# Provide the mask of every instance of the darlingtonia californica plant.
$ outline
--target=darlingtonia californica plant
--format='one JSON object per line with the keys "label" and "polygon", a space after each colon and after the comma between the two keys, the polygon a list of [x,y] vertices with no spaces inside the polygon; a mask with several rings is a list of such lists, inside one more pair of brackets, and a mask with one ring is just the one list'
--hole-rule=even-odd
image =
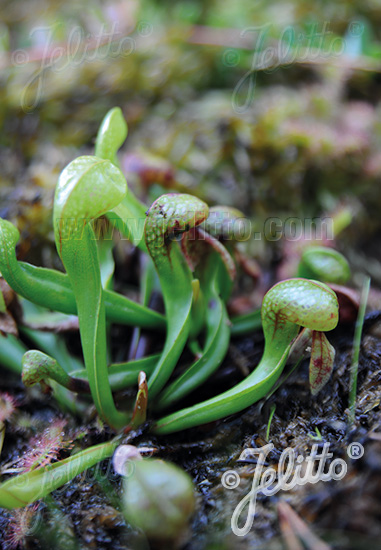
{"label": "darlingtonia californica plant", "polygon": [[[20,233],[8,220],[0,220],[0,269],[4,278],[18,295],[40,307],[78,317],[83,362],[69,360],[52,346],[23,352],[23,344],[16,340],[8,341],[8,349],[13,346],[17,357],[23,354],[19,369],[26,387],[40,382],[44,389],[65,387],[64,400],[71,391],[79,403],[83,394],[90,395],[100,417],[118,434],[112,441],[89,449],[39,470],[22,474],[23,479],[11,478],[0,485],[0,505],[9,508],[24,506],[45,495],[81,471],[112,454],[125,433],[144,424],[148,412],[150,422],[147,427],[157,434],[171,433],[216,420],[240,411],[266,396],[281,374],[293,345],[300,336],[311,341],[310,381],[312,392],[316,393],[327,381],[333,366],[334,350],[324,335],[338,323],[338,305],[335,293],[324,283],[308,279],[312,271],[316,279],[316,263],[306,257],[298,277],[280,282],[269,290],[263,300],[260,319],[258,313],[231,321],[228,316],[226,304],[231,292],[239,258],[231,228],[242,222],[243,214],[231,208],[214,207],[210,210],[205,202],[189,194],[168,193],[157,198],[150,207],[143,204],[130,190],[118,164],[117,151],[127,136],[127,127],[119,109],[113,109],[106,115],[98,134],[94,156],[82,156],[72,161],[59,176],[54,200],[53,220],[56,248],[66,273],[17,261],[16,249]],[[148,277],[156,271],[164,303],[164,314],[147,307],[148,300],[139,303],[112,290],[112,277],[102,278],[104,244],[98,242],[94,224],[103,215],[129,239],[145,257]],[[183,409],[180,401],[214,375],[226,355],[231,335],[250,330],[262,323],[265,339],[263,358],[253,372],[238,384],[220,395]],[[108,344],[109,323],[118,323],[161,332],[163,345],[157,353],[122,363],[113,362]],[[116,405],[114,392],[131,386],[136,388],[136,402]],[[176,370],[186,345],[196,356],[189,367],[178,374]],[[159,418],[168,407],[178,407],[173,413]],[[105,246],[108,257],[112,261],[110,240]],[[147,298],[151,286],[141,281]],[[9,361],[10,368],[17,371],[18,363]]]}

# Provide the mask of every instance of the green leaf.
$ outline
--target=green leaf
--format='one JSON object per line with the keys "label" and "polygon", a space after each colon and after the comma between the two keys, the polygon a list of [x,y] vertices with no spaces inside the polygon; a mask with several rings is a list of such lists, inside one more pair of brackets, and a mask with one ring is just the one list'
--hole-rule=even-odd
{"label": "green leaf", "polygon": [[310,359],[309,375],[310,385],[312,395],[316,395],[324,386],[328,381],[332,373],[335,355],[335,350],[323,332],[313,331],[312,334],[311,361]]}
{"label": "green leaf", "polygon": [[12,478],[0,484],[0,507],[8,509],[13,509],[26,506],[46,496],[84,471],[112,455],[117,445],[114,441],[103,443],[80,452],[75,455],[63,460]]}
{"label": "green leaf", "polygon": [[129,415],[119,412],[115,407],[108,377],[106,341],[106,321],[103,288],[102,289],[98,252],[93,230],[90,222],[107,212],[119,203],[125,195],[127,188],[123,175],[110,161],[91,157],[80,157],[67,166],[61,174],[56,189],[53,215],[56,244],[57,248],[69,277],[76,301],[79,320],[80,333],[85,365],[88,375],[92,398],[99,414],[109,425],[116,429],[122,428],[129,422]]}

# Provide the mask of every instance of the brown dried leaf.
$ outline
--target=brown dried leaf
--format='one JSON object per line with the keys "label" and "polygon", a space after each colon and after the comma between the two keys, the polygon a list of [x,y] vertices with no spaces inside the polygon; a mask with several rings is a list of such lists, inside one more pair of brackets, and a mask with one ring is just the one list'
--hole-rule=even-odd
{"label": "brown dried leaf", "polygon": [[7,312],[3,313],[0,313],[0,332],[3,334],[11,334],[17,337],[18,336],[18,332],[17,325],[13,317]]}

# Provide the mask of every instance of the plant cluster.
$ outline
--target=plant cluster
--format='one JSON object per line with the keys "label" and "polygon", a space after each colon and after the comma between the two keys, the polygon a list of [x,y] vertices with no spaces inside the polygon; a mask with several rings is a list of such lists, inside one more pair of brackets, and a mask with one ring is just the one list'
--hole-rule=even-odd
{"label": "plant cluster", "polygon": [[[56,425],[51,448],[42,459],[43,467],[37,467],[34,456],[31,466],[18,476],[12,477],[0,485],[0,506],[10,509],[26,506],[43,497],[81,472],[113,454],[125,434],[147,423],[147,428],[158,435],[176,432],[223,418],[246,408],[265,396],[280,376],[291,351],[297,349],[303,354],[309,344],[311,348],[310,377],[311,391],[315,395],[328,380],[332,370],[335,352],[324,333],[337,327],[339,306],[336,293],[318,278],[328,282],[332,273],[336,284],[349,276],[349,266],[340,254],[324,247],[305,251],[296,277],[279,282],[268,291],[263,300],[261,311],[229,320],[227,309],[239,258],[232,228],[243,222],[243,214],[229,207],[209,207],[205,202],[190,194],[171,193],[160,196],[148,209],[130,190],[118,164],[117,153],[127,136],[127,126],[119,108],[114,108],[106,116],[98,132],[94,156],[82,156],[72,161],[60,174],[54,200],[53,219],[56,247],[66,273],[17,261],[16,252],[19,232],[9,221],[0,219],[0,271],[7,282],[22,299],[25,311],[41,312],[43,307],[66,319],[62,314],[77,316],[84,362],[63,350],[55,334],[43,341],[27,328],[26,332],[36,343],[36,349],[28,350],[15,336],[1,337],[3,363],[16,372],[22,367],[22,380],[27,387],[39,383],[45,392],[52,390],[58,401],[71,410],[86,407],[90,396],[100,418],[118,434],[111,441],[89,448],[62,460],[56,460],[56,449],[63,446],[63,424]],[[262,324],[266,345],[262,359],[253,372],[238,384],[220,395],[183,409],[180,402],[213,375],[227,353],[231,334],[247,333]],[[140,304],[112,290],[112,238],[100,238],[100,227],[116,228],[145,255]],[[164,343],[160,353],[122,363],[112,363],[108,340],[110,322],[162,332]],[[160,289],[164,300],[165,315],[147,307],[153,288]],[[114,392],[136,386],[136,401],[117,406]],[[179,375],[175,370],[187,344],[195,356],[193,363]]]}

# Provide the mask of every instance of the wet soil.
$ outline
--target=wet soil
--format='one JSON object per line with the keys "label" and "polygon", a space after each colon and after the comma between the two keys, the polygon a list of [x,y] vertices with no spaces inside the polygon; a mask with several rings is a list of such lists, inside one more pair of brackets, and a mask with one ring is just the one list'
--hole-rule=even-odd
{"label": "wet soil", "polygon": [[[180,465],[193,477],[197,490],[197,509],[187,537],[180,546],[186,550],[215,549],[288,549],[280,527],[278,503],[286,501],[309,526],[312,531],[334,549],[375,549],[381,547],[381,409],[381,326],[378,313],[368,314],[365,324],[360,356],[355,424],[350,425],[348,412],[349,376],[353,337],[353,325],[341,326],[329,335],[336,350],[335,369],[331,380],[315,398],[310,395],[308,379],[308,361],[303,362],[280,386],[274,394],[243,412],[218,422],[160,438],[152,437],[146,429],[131,441],[135,444],[155,447],[156,455]],[[124,522],[120,509],[121,482],[110,466],[110,460],[56,491],[40,505],[31,531],[23,544],[28,548],[63,548],[131,549],[161,548],[156,544],[150,545]],[[303,485],[268,497],[258,494],[253,524],[248,534],[241,538],[232,533],[230,521],[235,508],[250,491],[256,466],[255,459],[239,460],[243,449],[262,447],[270,442],[275,446],[266,459],[266,466],[276,466],[284,449],[292,446],[297,456],[309,456],[313,446],[320,452],[326,442],[334,458],[346,460],[348,471],[343,479]],[[223,390],[242,378],[242,357],[250,370],[256,366],[262,353],[263,341],[261,332],[234,341],[217,376],[198,393],[197,400]],[[25,392],[18,379],[7,374],[5,388],[16,396],[24,413],[37,425],[45,425],[58,415],[53,399],[38,392]],[[1,462],[11,461],[26,449],[25,429],[7,431]],[[108,439],[111,435],[94,419],[88,418],[89,426],[80,444],[84,447]],[[13,513],[0,511],[0,540],[2,549],[10,548],[7,532]],[[239,476],[239,486],[229,490],[222,485],[222,474],[233,469]],[[364,455],[358,460],[348,458],[347,447],[354,441],[364,446]],[[72,418],[68,418],[68,431],[78,434],[78,427]],[[247,516],[247,508],[240,516],[239,525],[243,526]],[[269,416],[275,406],[275,411],[269,428]]]}

